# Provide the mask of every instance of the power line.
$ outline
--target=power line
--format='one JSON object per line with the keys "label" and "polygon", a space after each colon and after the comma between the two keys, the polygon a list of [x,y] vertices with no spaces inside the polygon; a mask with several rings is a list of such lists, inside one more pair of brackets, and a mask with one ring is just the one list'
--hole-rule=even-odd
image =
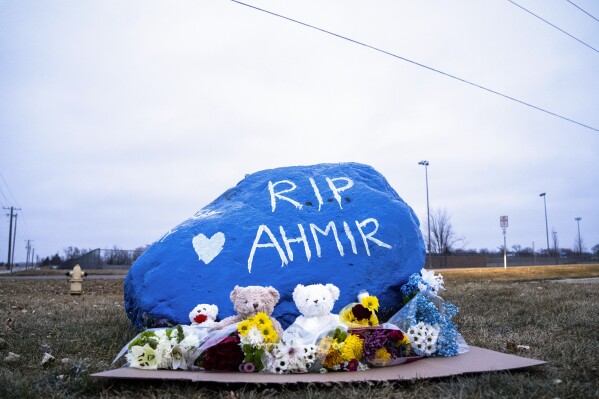
{"label": "power line", "polygon": [[[2,174],[0,172],[0,178],[4,184],[9,194],[12,199],[12,201],[9,200],[4,193],[2,189],[2,184],[0,184],[0,193],[4,198],[7,202],[7,207],[10,202],[18,207],[20,207],[20,206],[17,201],[16,198],[10,189],[6,180]],[[21,211],[21,220],[23,224],[23,227],[27,236],[31,236],[30,231],[28,224],[25,219],[23,214]]]}
{"label": "power line", "polygon": [[[0,179],[3,181],[6,188],[8,192],[12,198],[14,204],[18,206],[19,206],[14,195],[13,195],[11,190],[7,183],[5,178],[4,177],[0,171]],[[2,194],[7,201],[9,200],[4,195],[4,193],[3,192]]]}
{"label": "power line", "polygon": [[532,15],[551,26],[556,29],[586,46],[598,53],[599,53],[599,50],[598,50],[585,42],[572,35],[564,30],[560,28],[536,14],[517,3],[512,0],[506,0],[509,2]]}
{"label": "power line", "polygon": [[3,190],[2,191],[2,186],[0,183],[0,195],[2,195],[2,196],[6,202],[6,204],[7,206],[10,202],[6,196]]}
{"label": "power line", "polygon": [[565,0],[567,1],[575,7],[579,9],[579,10],[583,12],[598,22],[599,22],[599,19],[598,19],[589,13],[573,2],[569,0]]}
{"label": "power line", "polygon": [[545,113],[562,119],[586,128],[599,132],[599,129],[582,123],[518,99],[486,87],[432,67],[423,64],[376,47],[341,35],[292,18],[288,17],[236,0],[229,0],[235,3],[281,18],[336,37],[390,56],[415,65],[440,74],[497,95],[521,104]]}

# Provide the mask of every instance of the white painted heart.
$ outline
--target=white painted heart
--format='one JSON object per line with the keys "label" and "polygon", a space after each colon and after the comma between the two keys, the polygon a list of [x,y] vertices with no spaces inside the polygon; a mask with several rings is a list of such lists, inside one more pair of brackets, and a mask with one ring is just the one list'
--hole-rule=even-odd
{"label": "white painted heart", "polygon": [[223,248],[225,241],[225,235],[221,232],[216,232],[211,238],[207,238],[204,234],[200,234],[194,237],[192,240],[193,247],[199,258],[201,260],[206,264],[210,263],[215,257],[219,255]]}

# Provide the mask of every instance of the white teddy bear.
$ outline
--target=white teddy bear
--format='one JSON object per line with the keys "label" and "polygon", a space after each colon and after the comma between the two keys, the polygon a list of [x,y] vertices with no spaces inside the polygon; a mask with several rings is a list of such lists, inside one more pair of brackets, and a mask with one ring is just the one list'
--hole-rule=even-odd
{"label": "white teddy bear", "polygon": [[320,335],[328,333],[336,327],[341,326],[338,315],[331,312],[337,299],[339,298],[340,291],[334,284],[315,284],[306,286],[299,284],[295,287],[293,294],[293,299],[296,306],[302,315],[298,316],[295,321],[285,332],[286,337],[289,339],[294,336],[303,340],[305,344],[314,344]]}
{"label": "white teddy bear", "polygon": [[206,304],[198,304],[189,314],[189,319],[192,326],[213,327],[218,314],[218,308],[216,305]]}

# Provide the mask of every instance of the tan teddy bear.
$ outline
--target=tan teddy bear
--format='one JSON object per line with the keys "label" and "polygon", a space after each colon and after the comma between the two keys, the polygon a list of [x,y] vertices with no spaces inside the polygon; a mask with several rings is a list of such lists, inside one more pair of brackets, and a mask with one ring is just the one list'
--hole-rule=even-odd
{"label": "tan teddy bear", "polygon": [[[230,295],[230,298],[238,315],[228,317],[215,324],[214,329],[221,329],[226,326],[239,322],[259,312],[263,312],[270,316],[274,312],[274,307],[278,302],[280,296],[278,291],[274,288],[270,286],[266,287],[260,286],[251,286],[243,287],[235,286]],[[283,333],[280,323],[275,319],[270,317],[273,327],[279,336]]]}

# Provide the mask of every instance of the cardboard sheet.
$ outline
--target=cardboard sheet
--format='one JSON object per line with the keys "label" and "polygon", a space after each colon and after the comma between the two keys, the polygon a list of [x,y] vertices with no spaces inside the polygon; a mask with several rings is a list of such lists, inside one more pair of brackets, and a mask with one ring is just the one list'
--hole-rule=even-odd
{"label": "cardboard sheet", "polygon": [[126,379],[147,379],[201,381],[227,383],[245,383],[274,384],[316,382],[386,381],[393,380],[406,380],[444,377],[469,373],[478,373],[522,368],[540,365],[546,362],[471,346],[469,352],[455,357],[443,358],[439,357],[422,359],[411,363],[388,367],[374,368],[360,372],[341,372],[290,374],[278,375],[266,373],[216,372],[179,371],[169,370],[144,370],[125,367],[93,374],[94,377]]}

